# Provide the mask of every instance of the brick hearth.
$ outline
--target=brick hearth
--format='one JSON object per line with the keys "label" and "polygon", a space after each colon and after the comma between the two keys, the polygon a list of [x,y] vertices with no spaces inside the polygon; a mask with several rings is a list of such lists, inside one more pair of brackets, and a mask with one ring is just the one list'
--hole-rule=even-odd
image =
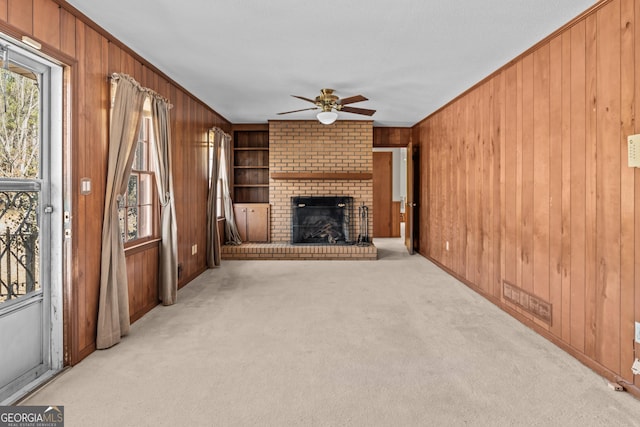
{"label": "brick hearth", "polygon": [[222,258],[228,260],[377,260],[377,248],[373,245],[361,247],[353,245],[325,245],[321,246],[311,245],[293,245],[286,243],[248,243],[237,246],[226,245],[222,247]]}

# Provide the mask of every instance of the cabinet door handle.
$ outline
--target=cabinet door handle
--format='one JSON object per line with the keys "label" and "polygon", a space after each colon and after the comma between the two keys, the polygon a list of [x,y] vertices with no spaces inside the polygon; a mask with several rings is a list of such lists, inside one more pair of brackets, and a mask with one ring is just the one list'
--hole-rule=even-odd
{"label": "cabinet door handle", "polygon": [[251,212],[254,212],[253,208],[252,210],[251,208]]}

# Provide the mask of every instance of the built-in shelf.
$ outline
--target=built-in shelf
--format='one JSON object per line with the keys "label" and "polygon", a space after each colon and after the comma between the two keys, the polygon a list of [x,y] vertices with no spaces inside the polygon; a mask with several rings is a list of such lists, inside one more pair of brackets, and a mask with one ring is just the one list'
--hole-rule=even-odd
{"label": "built-in shelf", "polygon": [[371,173],[354,173],[344,172],[328,173],[322,172],[318,173],[302,172],[272,172],[270,176],[275,180],[292,180],[296,179],[303,180],[371,180],[374,175]]}
{"label": "built-in shelf", "polygon": [[234,131],[233,168],[232,184],[234,203],[269,203],[269,151],[268,128],[254,127],[247,129],[239,129]]}

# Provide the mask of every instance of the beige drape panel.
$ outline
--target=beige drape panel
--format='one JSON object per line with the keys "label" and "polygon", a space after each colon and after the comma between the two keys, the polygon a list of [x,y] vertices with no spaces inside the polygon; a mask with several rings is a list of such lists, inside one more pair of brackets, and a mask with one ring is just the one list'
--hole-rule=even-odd
{"label": "beige drape panel", "polygon": [[221,159],[219,176],[222,182],[223,202],[225,217],[225,243],[230,244],[237,245],[241,244],[240,236],[237,227],[233,208],[233,204],[230,192],[229,175],[231,154],[230,145],[231,137],[220,130],[220,136],[216,135],[216,141],[219,138],[221,150],[222,150],[225,158]]}
{"label": "beige drape panel", "polygon": [[220,158],[219,160],[220,151],[219,136],[215,136],[219,129],[213,129],[209,131],[209,145],[212,152],[210,156],[211,161],[210,168],[210,177],[207,210],[207,267],[212,268],[220,265],[221,258],[220,253],[220,238],[217,225],[217,193]]}
{"label": "beige drape panel", "polygon": [[127,334],[130,326],[129,319],[128,290],[125,255],[119,223],[118,208],[119,201],[126,191],[139,129],[141,116],[146,95],[139,86],[126,75],[113,75],[117,85],[112,111],[110,127],[108,169],[102,237],[101,276],[96,345],[98,349],[108,348],[118,343],[123,335]]}
{"label": "beige drape panel", "polygon": [[155,147],[155,164],[156,180],[161,210],[161,240],[159,266],[159,296],[162,301],[163,305],[171,305],[175,303],[177,295],[178,275],[177,226],[175,208],[172,174],[171,143],[169,121],[169,106],[165,100],[158,96],[153,96],[151,100],[152,120],[153,124]]}

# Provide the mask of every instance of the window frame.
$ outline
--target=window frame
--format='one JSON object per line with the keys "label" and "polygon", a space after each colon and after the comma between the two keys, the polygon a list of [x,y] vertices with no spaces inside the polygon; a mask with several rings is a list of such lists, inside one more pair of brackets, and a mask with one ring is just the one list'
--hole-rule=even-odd
{"label": "window frame", "polygon": [[[147,167],[137,168],[135,156],[131,168],[129,181],[134,177],[138,177],[138,196],[136,205],[129,205],[128,190],[123,196],[123,202],[119,207],[119,212],[124,209],[124,229],[119,230],[124,237],[123,243],[125,250],[155,241],[160,240],[160,218],[159,199],[157,189],[155,172],[153,167],[152,146],[153,142],[152,129],[152,120],[150,112],[147,108],[147,102],[145,102],[145,107],[141,121],[141,125],[136,143],[134,156],[138,155],[139,146],[142,142],[144,148],[142,152],[144,155],[143,165]],[[140,217],[141,207],[148,207],[151,206],[151,231],[149,235],[129,239],[127,231],[128,227],[128,217],[127,213],[130,208],[136,208],[138,212],[138,222],[140,222]],[[141,204],[140,191],[141,176],[147,176],[150,182],[151,199],[150,203]],[[140,224],[138,224],[138,231],[140,228]],[[127,183],[127,190],[130,184]]]}

